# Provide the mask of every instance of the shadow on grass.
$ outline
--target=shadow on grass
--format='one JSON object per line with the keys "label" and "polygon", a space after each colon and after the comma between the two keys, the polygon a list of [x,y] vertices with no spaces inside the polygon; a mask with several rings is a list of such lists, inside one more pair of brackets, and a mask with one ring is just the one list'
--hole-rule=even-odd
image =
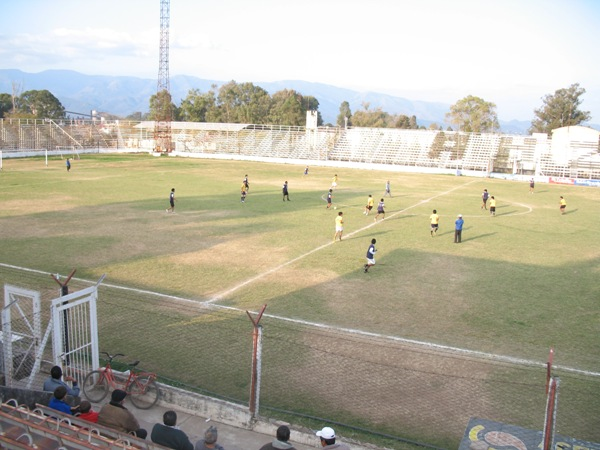
{"label": "shadow on grass", "polygon": [[486,238],[498,234],[495,232],[491,233],[489,233],[473,236],[474,237],[465,238],[463,234],[462,241],[463,243],[466,242],[474,240],[477,240],[482,238]]}

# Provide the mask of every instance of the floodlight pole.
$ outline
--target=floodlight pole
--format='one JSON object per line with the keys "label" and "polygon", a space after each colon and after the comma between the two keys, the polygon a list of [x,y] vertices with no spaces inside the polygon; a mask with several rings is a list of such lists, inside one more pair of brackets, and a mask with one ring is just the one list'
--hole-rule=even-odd
{"label": "floodlight pole", "polygon": [[[69,349],[69,324],[67,310],[63,310],[64,333],[63,338],[66,357],[65,362],[67,366],[70,365]],[[75,273],[77,269],[73,269],[64,282],[61,282],[58,275],[51,274],[51,277],[61,286],[60,292],[60,296],[67,296],[69,292],[68,284],[71,279]],[[66,300],[63,304],[64,305],[68,303]]]}
{"label": "floodlight pole", "polygon": [[253,418],[257,415],[259,407],[260,379],[261,373],[262,340],[262,327],[259,323],[265,310],[268,305],[264,304],[255,321],[250,312],[245,311],[252,322],[253,326],[253,345],[252,362],[251,385],[249,408],[251,414]]}

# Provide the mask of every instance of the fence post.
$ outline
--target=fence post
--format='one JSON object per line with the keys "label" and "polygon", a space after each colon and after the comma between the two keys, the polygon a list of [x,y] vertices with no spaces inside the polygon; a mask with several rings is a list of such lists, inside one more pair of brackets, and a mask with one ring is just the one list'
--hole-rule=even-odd
{"label": "fence post", "polygon": [[[70,364],[69,349],[69,328],[68,315],[66,310],[63,311],[64,333],[63,339],[64,343],[64,347],[66,351],[66,360],[65,362],[68,367]],[[61,288],[60,292],[60,296],[68,296],[69,292],[68,284],[71,279],[75,273],[77,269],[73,269],[63,284],[60,280],[58,273],[56,276],[51,273],[51,277],[59,284]]]}
{"label": "fence post", "polygon": [[551,377],[553,360],[554,353],[554,349],[550,347],[550,350],[547,365],[547,370],[546,391],[546,395],[548,394]]}
{"label": "fence post", "polygon": [[560,377],[552,377],[550,384],[548,393],[543,436],[542,450],[550,450],[553,448],[554,434],[556,422],[556,415],[558,399],[558,389],[560,382]]}
{"label": "fence post", "polygon": [[259,325],[260,320],[267,306],[265,303],[260,311],[256,320],[254,320],[250,313],[247,310],[246,312],[253,324],[253,343],[252,362],[251,385],[249,408],[253,418],[257,415],[259,407],[259,401],[262,352],[262,326]]}

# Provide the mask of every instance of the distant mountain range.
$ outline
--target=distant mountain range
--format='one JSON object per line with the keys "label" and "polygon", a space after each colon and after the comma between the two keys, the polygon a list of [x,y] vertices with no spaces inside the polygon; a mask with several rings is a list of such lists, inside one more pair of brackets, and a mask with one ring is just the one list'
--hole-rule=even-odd
{"label": "distant mountain range", "polygon": [[[17,85],[21,92],[29,90],[47,90],[57,97],[67,111],[88,114],[93,110],[104,112],[124,117],[136,112],[149,112],[149,98],[157,92],[157,80],[123,76],[107,76],[85,75],[74,71],[64,70],[50,70],[37,73],[28,73],[14,69],[0,69],[0,93],[12,93],[13,83]],[[360,92],[324,84],[293,80],[273,82],[252,82],[271,94],[284,89],[292,89],[302,94],[315,97],[319,102],[319,109],[325,123],[335,124],[341,103],[346,100],[349,104],[352,112],[361,110],[363,103],[369,103],[371,109],[381,108],[382,111],[393,114],[415,115],[419,125],[429,126],[432,122],[447,127],[445,116],[451,105],[437,102],[413,101],[399,97],[373,92]],[[190,76],[177,75],[170,78],[170,89],[174,103],[178,105],[191,89],[197,89],[201,92],[206,92],[214,85],[221,86],[227,82],[215,80],[206,80]],[[500,121],[501,130],[506,133],[526,134],[531,124],[527,121]]]}

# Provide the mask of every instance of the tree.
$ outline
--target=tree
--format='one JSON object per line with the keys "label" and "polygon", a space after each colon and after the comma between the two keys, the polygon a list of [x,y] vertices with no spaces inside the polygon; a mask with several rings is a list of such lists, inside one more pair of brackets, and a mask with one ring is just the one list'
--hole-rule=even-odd
{"label": "tree", "polygon": [[336,122],[338,126],[343,127],[346,125],[346,119],[347,121],[347,125],[350,126],[352,125],[351,120],[352,115],[349,103],[347,101],[343,101],[340,106],[339,110],[339,114]]}
{"label": "tree", "polygon": [[409,128],[412,129],[419,129],[419,127],[417,123],[417,119],[415,115],[412,115],[409,120]]}
{"label": "tree", "polygon": [[20,95],[17,101],[17,110],[13,113],[20,115],[42,119],[46,118],[53,119],[61,119],[66,117],[65,109],[58,99],[51,93],[47,90],[29,90]]}
{"label": "tree", "polygon": [[457,126],[459,130],[466,132],[476,132],[480,133],[499,131],[499,125],[496,112],[496,104],[487,102],[480,98],[475,96],[470,95],[458,101],[450,107],[450,112],[446,114],[446,120],[452,124]]}
{"label": "tree", "polygon": [[408,116],[402,114],[395,117],[394,128],[405,129],[409,129],[411,128],[411,124],[410,119]]}
{"label": "tree", "polygon": [[165,89],[150,97],[150,111],[149,116],[150,120],[159,121],[172,121],[175,117],[176,106],[172,102],[171,94]]}
{"label": "tree", "polygon": [[387,112],[383,112],[380,107],[373,110],[369,110],[369,104],[367,103],[363,105],[364,110],[358,111],[353,115],[353,126],[360,127],[383,128],[387,128],[392,120],[391,116]]}
{"label": "tree", "polygon": [[236,110],[239,104],[239,98],[238,85],[234,80],[222,85],[218,92],[217,103],[221,113],[221,120],[226,123],[238,123]]}
{"label": "tree", "polygon": [[257,124],[266,122],[271,108],[272,100],[267,91],[262,88],[251,83],[244,83],[238,86],[238,107],[236,112],[237,118],[240,123]]}
{"label": "tree", "polygon": [[208,93],[202,93],[197,89],[191,89],[186,96],[181,102],[180,111],[181,120],[188,122],[214,122],[219,115],[215,113],[217,100],[215,92],[212,88]]}
{"label": "tree", "polygon": [[6,113],[7,114],[12,110],[13,106],[12,97],[10,94],[4,93],[0,93],[0,118],[4,118]]}
{"label": "tree", "polygon": [[578,82],[565,89],[560,89],[555,91],[554,95],[547,95],[542,98],[544,105],[539,109],[534,110],[535,117],[529,132],[537,132],[550,134],[552,130],[561,127],[578,125],[583,122],[591,120],[591,116],[589,111],[582,111],[578,109],[582,102],[580,98],[586,91],[584,88],[580,88]]}
{"label": "tree", "polygon": [[284,89],[273,94],[273,101],[269,118],[269,123],[279,125],[298,126],[302,126],[306,124],[306,106],[303,106],[303,98],[301,94],[294,90]]}

